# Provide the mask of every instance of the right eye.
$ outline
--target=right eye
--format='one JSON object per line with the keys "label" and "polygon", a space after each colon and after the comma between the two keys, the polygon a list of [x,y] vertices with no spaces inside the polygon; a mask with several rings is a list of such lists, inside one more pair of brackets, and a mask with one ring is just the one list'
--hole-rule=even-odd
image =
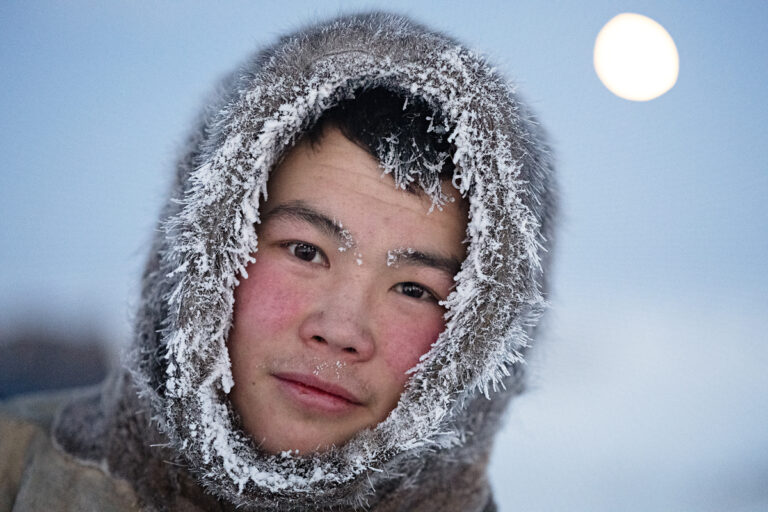
{"label": "right eye", "polygon": [[289,242],[284,244],[284,245],[292,255],[301,260],[311,263],[325,265],[326,263],[325,257],[321,250],[315,246],[311,244],[303,242]]}
{"label": "right eye", "polygon": [[402,283],[398,283],[395,288],[399,293],[418,300],[437,302],[437,300],[432,292],[431,292],[423,286],[417,283],[411,282],[406,282]]}

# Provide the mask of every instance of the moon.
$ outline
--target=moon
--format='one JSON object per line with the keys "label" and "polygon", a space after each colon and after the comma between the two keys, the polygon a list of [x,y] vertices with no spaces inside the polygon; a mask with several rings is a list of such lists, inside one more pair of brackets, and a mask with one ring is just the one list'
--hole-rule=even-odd
{"label": "moon", "polygon": [[646,101],[654,99],[669,91],[676,83],[679,71],[679,58],[677,49],[673,39],[663,26],[651,18],[636,13],[622,13],[611,19],[600,31],[595,41],[594,54],[594,67],[599,78],[606,88],[621,98],[633,101]]}

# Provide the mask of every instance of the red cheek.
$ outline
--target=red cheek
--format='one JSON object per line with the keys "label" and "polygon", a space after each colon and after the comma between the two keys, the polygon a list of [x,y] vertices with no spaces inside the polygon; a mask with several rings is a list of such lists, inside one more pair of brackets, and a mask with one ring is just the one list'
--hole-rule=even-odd
{"label": "red cheek", "polygon": [[248,278],[242,279],[235,292],[234,322],[237,328],[255,328],[262,332],[275,332],[288,327],[302,308],[307,297],[306,290],[296,278],[281,270],[278,265],[267,261],[258,261],[247,266]]}
{"label": "red cheek", "polygon": [[404,373],[418,363],[420,357],[427,352],[444,328],[444,323],[442,312],[426,318],[420,318],[416,320],[401,322],[392,322],[390,328],[386,330],[385,337],[387,343],[384,356],[387,365],[395,378],[403,383],[410,377]]}

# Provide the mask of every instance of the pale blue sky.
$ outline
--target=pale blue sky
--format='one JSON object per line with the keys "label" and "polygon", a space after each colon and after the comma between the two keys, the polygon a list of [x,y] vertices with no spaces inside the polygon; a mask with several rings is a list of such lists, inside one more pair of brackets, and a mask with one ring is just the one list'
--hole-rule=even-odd
{"label": "pale blue sky", "polygon": [[[768,377],[768,335],[768,168],[765,154],[768,143],[768,2],[642,1],[386,2],[386,6],[446,31],[494,58],[538,113],[556,148],[564,210],[557,240],[555,290],[549,333],[531,364],[534,390],[514,407],[494,458],[495,481],[504,510],[595,510],[764,510],[768,505]],[[0,8],[0,330],[24,317],[61,326],[90,321],[121,345],[125,342],[139,273],[178,146],[213,83],[256,47],[315,18],[384,4],[380,2],[277,1],[273,2],[4,2]],[[677,86],[657,100],[639,104],[616,98],[601,85],[592,68],[592,46],[601,26],[620,12],[639,12],[662,23],[676,41],[682,66]]]}

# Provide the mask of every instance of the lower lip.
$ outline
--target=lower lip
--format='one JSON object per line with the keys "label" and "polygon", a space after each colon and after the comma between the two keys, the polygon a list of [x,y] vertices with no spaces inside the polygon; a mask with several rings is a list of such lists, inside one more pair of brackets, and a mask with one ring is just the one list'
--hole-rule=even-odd
{"label": "lower lip", "polygon": [[298,382],[278,377],[275,377],[279,387],[284,394],[304,408],[321,413],[334,414],[346,413],[358,407],[359,405],[336,395],[331,394],[310,386],[307,386]]}

